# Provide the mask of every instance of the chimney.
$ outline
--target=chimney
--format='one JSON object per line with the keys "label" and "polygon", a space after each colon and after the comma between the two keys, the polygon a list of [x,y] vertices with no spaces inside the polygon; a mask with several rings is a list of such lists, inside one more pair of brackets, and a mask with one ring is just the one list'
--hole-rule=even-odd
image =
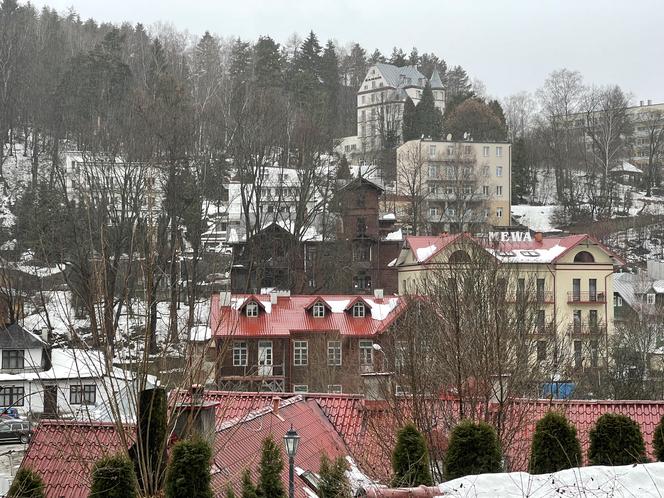
{"label": "chimney", "polygon": [[276,396],[272,398],[272,411],[274,415],[278,415],[280,406],[281,398]]}
{"label": "chimney", "polygon": [[219,307],[226,307],[230,306],[231,302],[231,292],[225,291],[221,291],[223,292],[219,292]]}
{"label": "chimney", "polygon": [[384,295],[384,290],[382,289],[374,289],[374,295],[375,299],[383,299]]}
{"label": "chimney", "polygon": [[536,242],[541,243],[543,242],[543,234],[540,232],[536,232],[534,237]]}
{"label": "chimney", "polygon": [[270,301],[272,305],[276,305],[277,303],[278,298],[278,294],[275,289],[270,292]]}
{"label": "chimney", "polygon": [[190,388],[191,399],[193,404],[197,405],[202,404],[204,392],[204,386],[199,384],[192,384]]}

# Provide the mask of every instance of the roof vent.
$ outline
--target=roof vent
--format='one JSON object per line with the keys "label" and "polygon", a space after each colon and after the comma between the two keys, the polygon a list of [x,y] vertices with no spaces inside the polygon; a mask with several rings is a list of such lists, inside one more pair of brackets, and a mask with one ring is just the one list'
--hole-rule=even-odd
{"label": "roof vent", "polygon": [[384,290],[382,289],[374,289],[374,297],[377,299],[383,299],[384,295]]}
{"label": "roof vent", "polygon": [[270,292],[270,300],[272,305],[276,305],[277,303],[278,297],[278,293],[274,290]]}

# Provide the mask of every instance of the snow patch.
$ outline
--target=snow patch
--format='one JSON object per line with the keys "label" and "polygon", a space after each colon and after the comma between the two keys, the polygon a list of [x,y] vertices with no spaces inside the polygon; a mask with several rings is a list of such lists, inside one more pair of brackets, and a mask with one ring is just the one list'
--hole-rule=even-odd
{"label": "snow patch", "polygon": [[403,238],[402,229],[399,229],[395,231],[387,234],[385,238],[385,240],[392,241],[399,241],[403,240]]}
{"label": "snow patch", "polygon": [[432,254],[434,254],[438,247],[434,244],[423,248],[418,248],[416,253],[418,262],[422,262],[429,258]]}

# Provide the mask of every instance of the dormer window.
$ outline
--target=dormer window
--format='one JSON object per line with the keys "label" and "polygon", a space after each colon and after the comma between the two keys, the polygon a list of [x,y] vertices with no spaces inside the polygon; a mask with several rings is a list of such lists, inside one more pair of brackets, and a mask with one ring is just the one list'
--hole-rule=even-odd
{"label": "dormer window", "polygon": [[246,304],[245,311],[247,317],[257,317],[258,315],[258,305],[256,302],[252,301]]}
{"label": "dormer window", "polygon": [[325,316],[325,308],[324,304],[320,302],[316,302],[313,306],[312,313],[313,311],[313,316],[316,318],[321,318]]}
{"label": "dormer window", "polygon": [[365,317],[366,309],[365,305],[362,303],[357,303],[353,305],[352,312],[353,317]]}

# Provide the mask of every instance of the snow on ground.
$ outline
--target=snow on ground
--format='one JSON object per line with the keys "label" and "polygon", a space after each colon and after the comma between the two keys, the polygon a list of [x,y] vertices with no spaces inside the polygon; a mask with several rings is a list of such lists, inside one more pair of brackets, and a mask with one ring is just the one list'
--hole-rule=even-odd
{"label": "snow on ground", "polygon": [[552,232],[561,231],[552,225],[551,220],[553,213],[558,206],[554,205],[537,206],[525,205],[513,205],[511,208],[512,215],[517,222],[535,231],[544,232]]}
{"label": "snow on ground", "polygon": [[664,462],[646,464],[610,467],[604,466],[595,466],[569,469],[551,474],[536,475],[520,472],[469,476],[444,483],[439,486],[443,496],[462,497],[527,497],[532,498],[555,497],[661,497],[664,490]]}

